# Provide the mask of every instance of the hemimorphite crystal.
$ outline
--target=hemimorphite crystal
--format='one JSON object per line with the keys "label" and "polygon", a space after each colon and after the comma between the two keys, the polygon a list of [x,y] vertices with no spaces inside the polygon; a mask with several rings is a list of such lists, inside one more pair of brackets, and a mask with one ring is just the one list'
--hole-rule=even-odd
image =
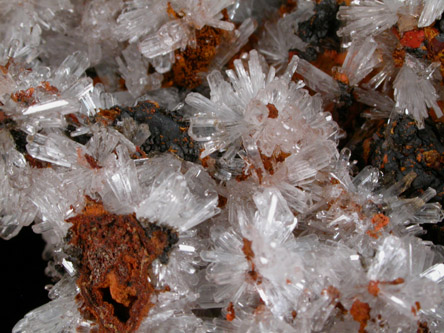
{"label": "hemimorphite crystal", "polygon": [[[442,148],[418,127],[432,128],[442,115],[442,22],[438,20],[444,8],[440,1],[402,0],[321,1],[209,0],[52,1],[1,1],[0,50],[0,237],[10,239],[28,225],[46,241],[45,257],[51,259],[46,272],[60,280],[50,291],[51,302],[28,313],[15,327],[12,332],[49,331],[95,331],[100,327],[115,332],[129,323],[134,331],[220,332],[407,332],[444,330],[442,247],[417,238],[444,218],[439,202]],[[412,115],[404,134],[424,143],[419,151],[387,135],[377,167],[365,166],[373,148],[371,139],[383,140],[383,131],[367,132],[389,120],[388,134],[401,121],[397,112]],[[141,306],[132,279],[140,273],[138,281],[152,289]],[[384,164],[394,166],[407,155],[411,160],[393,173],[380,174]],[[362,127],[358,118],[365,105],[371,108]],[[419,195],[412,196],[408,186],[423,182]],[[357,143],[362,140],[363,159],[356,165]],[[186,80],[193,70],[193,87],[177,83]],[[88,320],[83,315],[85,306],[92,312]],[[130,324],[135,312],[143,315]],[[81,265],[92,273],[81,274]]]}

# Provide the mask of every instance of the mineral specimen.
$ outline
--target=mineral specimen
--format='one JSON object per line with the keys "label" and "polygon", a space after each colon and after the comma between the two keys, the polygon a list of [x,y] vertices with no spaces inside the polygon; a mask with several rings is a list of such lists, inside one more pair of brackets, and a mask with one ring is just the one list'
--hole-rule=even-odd
{"label": "mineral specimen", "polygon": [[440,205],[444,202],[444,139],[443,112],[444,36],[443,1],[435,0],[127,0],[16,0],[1,2],[0,29],[0,237],[6,240],[15,237],[24,228],[32,229],[46,244],[43,256],[47,263],[49,301],[31,312],[10,314],[14,333],[51,332],[444,332],[444,213]]}

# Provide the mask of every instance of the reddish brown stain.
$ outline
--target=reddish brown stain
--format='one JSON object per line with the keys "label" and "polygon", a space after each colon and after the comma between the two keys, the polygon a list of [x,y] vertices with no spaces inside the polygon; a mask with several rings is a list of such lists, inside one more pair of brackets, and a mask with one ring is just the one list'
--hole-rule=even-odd
{"label": "reddish brown stain", "polygon": [[381,282],[381,284],[398,285],[403,283],[406,281],[402,278],[397,278],[397,279],[390,281],[385,281]]}
{"label": "reddish brown stain", "polygon": [[397,48],[393,51],[392,56],[395,67],[399,68],[403,66],[406,52],[404,48]]}
{"label": "reddish brown stain", "polygon": [[53,86],[47,81],[42,81],[40,85],[44,90],[50,93],[55,94],[59,94],[59,89]]}
{"label": "reddish brown stain", "polygon": [[379,231],[389,224],[390,218],[385,215],[381,213],[374,215],[371,221],[374,226],[375,231]]}
{"label": "reddish brown stain", "polygon": [[96,159],[90,155],[89,154],[85,154],[85,159],[89,165],[92,169],[98,169],[102,168],[98,163]]}
{"label": "reddish brown stain", "polygon": [[413,30],[405,32],[403,36],[400,41],[402,45],[411,48],[419,48],[425,39],[425,35],[424,30],[420,29],[422,30]]}
{"label": "reddish brown stain", "polygon": [[374,215],[371,221],[373,225],[373,230],[369,230],[365,233],[371,237],[376,239],[381,235],[381,231],[384,227],[388,225],[390,221],[389,217],[381,213]]}
{"label": "reddish brown stain", "polygon": [[337,302],[335,306],[335,308],[337,308],[339,310],[340,314],[345,315],[346,315],[348,311],[347,310],[341,302]]}
{"label": "reddish brown stain", "polygon": [[47,81],[43,81],[36,87],[31,87],[25,90],[21,90],[11,94],[11,99],[17,103],[23,104],[25,106],[29,106],[37,103],[38,102],[35,97],[35,92],[38,91],[45,91],[51,94],[58,95],[59,92],[57,88],[51,85]]}
{"label": "reddish brown stain", "polygon": [[223,30],[207,26],[205,26],[201,29],[195,31],[195,39],[196,43],[195,47],[189,46],[184,50],[175,50],[175,61],[169,74],[167,74],[163,86],[169,86],[174,85],[191,89],[201,85],[203,76],[199,74],[207,71],[217,51],[217,49],[222,40],[223,34],[224,34]]}
{"label": "reddish brown stain", "polygon": [[340,295],[340,291],[335,287],[330,285],[327,289],[323,290],[323,293],[325,293],[331,298],[332,302],[332,304],[336,302],[339,299]]}
{"label": "reddish brown stain", "polygon": [[297,1],[293,0],[287,0],[286,3],[282,4],[280,8],[279,9],[279,16],[282,17],[287,14],[292,12],[297,6]]}
{"label": "reddish brown stain", "polygon": [[0,124],[2,124],[8,120],[9,118],[4,111],[0,110]]}
{"label": "reddish brown stain", "polygon": [[113,123],[117,118],[120,115],[121,111],[118,107],[114,107],[116,108],[108,109],[104,109],[99,111],[96,117],[96,119],[97,121],[106,125],[109,123]]}
{"label": "reddish brown stain", "polygon": [[440,169],[444,163],[444,155],[440,154],[437,150],[428,150],[430,151],[426,151],[422,154],[424,158],[424,161],[427,167],[436,169]]}
{"label": "reddish brown stain", "polygon": [[39,168],[37,169],[43,168],[47,168],[52,166],[51,163],[43,161],[41,161],[32,157],[32,156],[27,153],[23,155],[24,156],[26,160],[32,168]]}
{"label": "reddish brown stain", "polygon": [[368,285],[368,291],[371,295],[375,296],[379,296],[378,295],[380,291],[379,285],[379,281],[370,281]]}
{"label": "reddish brown stain", "polygon": [[23,104],[27,106],[35,104],[35,98],[34,96],[35,88],[32,87],[26,90],[21,90],[12,94],[11,95],[11,99],[15,102]]}
{"label": "reddish brown stain", "polygon": [[359,333],[363,333],[365,332],[365,328],[367,325],[368,320],[370,320],[370,306],[366,303],[360,301],[360,300],[356,299],[352,305],[350,309],[350,313],[355,321],[359,322],[360,326]]}
{"label": "reddish brown stain", "polygon": [[242,250],[246,258],[249,262],[252,261],[255,255],[252,249],[252,242],[249,240],[245,238],[243,238],[243,245]]}
{"label": "reddish brown stain", "polygon": [[269,112],[268,114],[268,118],[272,118],[273,119],[277,118],[279,114],[278,110],[275,105],[268,103],[266,106]]}
{"label": "reddish brown stain", "polygon": [[220,208],[224,208],[226,206],[227,202],[227,198],[225,196],[219,195],[218,196],[218,203],[217,207]]}
{"label": "reddish brown stain", "polygon": [[235,315],[235,310],[232,302],[230,302],[228,308],[227,306],[227,311],[226,318],[228,321],[232,321],[234,320],[236,316]]}
{"label": "reddish brown stain", "polygon": [[278,147],[273,153],[270,157],[262,153],[263,152],[259,149],[260,156],[264,166],[264,169],[272,176],[275,172],[275,168],[277,164],[283,162],[287,157],[291,155],[292,154],[281,151]]}
{"label": "reddish brown stain", "polygon": [[248,271],[248,275],[251,279],[253,281],[257,283],[258,284],[262,283],[262,279],[260,275],[257,272],[255,268],[255,263],[254,265],[253,259],[255,255],[252,249],[252,243],[249,239],[243,238],[243,245],[242,249],[245,256],[250,265],[251,269]]}
{"label": "reddish brown stain", "polygon": [[148,280],[151,263],[163,253],[168,244],[168,233],[157,226],[148,231],[144,230],[134,215],[117,215],[109,213],[104,209],[102,204],[89,200],[83,213],[67,221],[73,224],[70,230],[71,244],[80,251],[79,262],[79,275],[77,283],[80,289],[79,297],[83,304],[80,310],[85,317],[95,320],[99,327],[99,332],[131,332],[137,329],[141,321],[147,314],[152,305],[150,299],[155,290]]}

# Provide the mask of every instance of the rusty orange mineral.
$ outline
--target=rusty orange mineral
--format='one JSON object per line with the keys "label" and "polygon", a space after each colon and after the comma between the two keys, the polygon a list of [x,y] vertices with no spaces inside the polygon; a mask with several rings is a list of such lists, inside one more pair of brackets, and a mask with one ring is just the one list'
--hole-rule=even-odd
{"label": "rusty orange mineral", "polygon": [[191,89],[195,88],[201,84],[203,78],[202,74],[207,71],[217,51],[218,46],[221,42],[223,34],[223,30],[207,26],[204,26],[201,30],[196,30],[195,35],[196,44],[194,47],[189,46],[184,50],[175,50],[175,62],[172,67],[171,75],[167,77],[167,81],[181,87]]}
{"label": "rusty orange mineral", "polygon": [[80,289],[78,299],[82,305],[80,311],[87,318],[94,320],[98,325],[100,332],[128,332],[136,330],[153,305],[150,301],[152,294],[156,292],[149,282],[149,272],[152,262],[164,253],[171,238],[168,231],[153,225],[146,230],[141,225],[134,215],[117,215],[109,213],[104,209],[102,204],[89,200],[83,213],[68,220],[73,224],[70,230],[70,243],[80,251],[79,262],[79,275],[77,283]]}
{"label": "rusty orange mineral", "polygon": [[229,321],[233,321],[235,318],[235,310],[232,302],[230,302],[227,308],[226,320],[227,319]]}
{"label": "rusty orange mineral", "polygon": [[352,305],[350,309],[350,313],[355,321],[359,322],[360,323],[360,327],[359,331],[360,333],[364,333],[365,332],[365,328],[367,325],[368,320],[370,320],[370,308],[368,304],[360,301],[361,300],[356,299]]}

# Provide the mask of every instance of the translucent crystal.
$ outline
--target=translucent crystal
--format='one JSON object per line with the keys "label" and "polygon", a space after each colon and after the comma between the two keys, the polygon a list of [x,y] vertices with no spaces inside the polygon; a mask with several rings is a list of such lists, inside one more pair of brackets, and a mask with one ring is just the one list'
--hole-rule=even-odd
{"label": "translucent crystal", "polygon": [[10,95],[15,89],[15,84],[10,75],[7,73],[0,72],[0,101],[5,102],[4,96],[6,95]]}
{"label": "translucent crystal", "polygon": [[[167,20],[167,4],[163,1],[133,1],[125,3],[126,8],[119,16],[117,19],[117,24],[116,33],[121,41],[127,40],[132,44],[142,36],[153,31],[155,29],[159,28],[163,22]],[[146,17],[150,17],[149,21]]]}
{"label": "translucent crystal", "polygon": [[397,11],[402,4],[402,1],[373,1],[363,0],[352,4],[349,6],[340,6],[337,16],[339,20],[346,22],[346,25],[340,28],[337,32],[338,36],[350,36],[354,38],[361,38],[370,35],[376,35],[387,29],[391,28],[398,20]]}
{"label": "translucent crystal", "polygon": [[230,19],[234,22],[239,23],[249,18],[253,18],[258,21],[262,21],[267,19],[270,16],[274,14],[281,4],[281,2],[277,0],[237,0],[227,9]]}
{"label": "translucent crystal", "polygon": [[24,156],[15,150],[14,144],[9,132],[4,129],[0,131],[0,157],[1,155],[0,166],[1,175],[0,182],[1,186],[0,193],[0,236],[4,239],[9,239],[18,234],[22,227],[31,224],[37,213],[37,209],[29,199],[28,194],[32,184],[31,177],[31,171],[25,160]]}
{"label": "translucent crystal", "polygon": [[197,5],[191,2],[179,1],[173,1],[172,4],[173,8],[180,9],[180,5],[187,13],[188,17],[184,19],[189,22],[198,29],[200,29],[205,25],[206,25],[225,30],[230,30],[234,29],[234,24],[224,21],[222,16],[221,11],[234,3],[234,0],[225,0],[219,1],[205,0],[198,3]]}
{"label": "translucent crystal", "polygon": [[[56,101],[47,102],[35,105],[32,106],[28,108],[23,112],[25,115],[32,114],[40,112],[45,112],[60,111],[65,110],[66,113],[70,113],[73,111],[71,110],[66,110],[66,105],[67,107],[70,103],[66,100],[54,100]],[[74,111],[78,111],[75,108]]]}
{"label": "translucent crystal", "polygon": [[65,59],[56,71],[55,70],[53,84],[61,90],[64,90],[70,86],[74,81],[80,77],[89,66],[89,61],[86,54],[84,54],[81,52],[76,52]]}
{"label": "translucent crystal", "polygon": [[[17,333],[56,331],[75,330],[81,328],[84,330],[90,329],[93,325],[93,323],[83,319],[80,313],[77,309],[78,305],[75,299],[77,288],[74,280],[70,280],[68,285],[59,291],[60,293],[57,298],[42,306],[26,314],[26,316],[15,325],[12,332]],[[53,289],[57,288],[63,281],[62,279]]]}
{"label": "translucent crystal", "polygon": [[405,265],[408,253],[404,247],[402,241],[395,237],[387,237],[381,245],[378,251],[378,253],[368,272],[368,276],[370,280],[382,279],[388,281],[396,280],[396,278],[405,276],[407,267]]}
{"label": "translucent crystal", "polygon": [[131,43],[126,49],[122,51],[122,58],[118,57],[116,60],[118,64],[119,71],[125,80],[125,84],[129,91],[134,97],[138,97],[147,90],[159,89],[163,78],[159,73],[147,74],[149,65],[148,61],[142,57],[136,45]]}
{"label": "translucent crystal", "polygon": [[401,111],[411,115],[416,121],[420,129],[424,127],[424,119],[428,117],[428,108],[433,108],[438,117],[442,116],[442,112],[441,109],[437,103],[438,96],[429,76],[428,76],[435,66],[427,68],[423,68],[421,64],[416,61],[413,57],[406,55],[406,60],[404,65],[401,69],[393,84],[395,91],[394,96],[395,94],[396,107]]}
{"label": "translucent crystal", "polygon": [[175,61],[173,53],[169,53],[165,55],[156,56],[158,57],[153,58],[151,62],[154,67],[158,73],[165,73],[171,70],[172,65]]}
{"label": "translucent crystal", "polygon": [[183,1],[173,1],[170,3],[173,10],[187,14],[183,19],[177,19],[171,20],[163,24],[156,32],[152,32],[142,40],[138,44],[140,52],[147,58],[154,58],[160,56],[164,56],[179,48],[184,48],[192,41],[193,33],[193,29],[200,29],[206,25],[225,30],[234,30],[234,24],[221,20],[222,16],[220,11],[232,4],[232,0],[215,1],[207,0],[195,4],[191,2]]}
{"label": "translucent crystal", "polygon": [[[155,315],[148,317],[146,321],[142,323],[139,329],[141,333],[145,331],[156,332],[174,331],[187,332],[192,332],[203,333],[208,331],[202,320],[194,315],[193,313],[174,313],[171,311],[168,312],[166,311],[160,315]],[[152,312],[156,312],[155,308]]]}
{"label": "translucent crystal", "polygon": [[338,83],[330,76],[316,67],[312,65],[304,59],[300,59],[297,67],[296,72],[302,76],[307,86],[317,92],[330,96],[336,96],[340,94]]}
{"label": "translucent crystal", "polygon": [[[287,151],[298,150],[296,144],[299,136],[292,126],[297,126],[298,120],[303,118],[314,126],[324,126],[327,134],[329,126],[322,114],[318,112],[317,104],[308,97],[306,91],[301,89],[302,85],[287,82],[299,65],[299,58],[294,57],[289,65],[288,70],[280,77],[275,77],[275,68],[262,67],[261,59],[255,51],[251,51],[248,63],[248,73],[240,60],[235,61],[236,72],[230,70],[226,72],[231,84],[225,81],[220,73],[215,71],[208,76],[208,80],[211,90],[211,100],[197,93],[190,93],[186,99],[186,103],[195,108],[197,112],[192,118],[189,133],[196,140],[205,143],[202,158],[216,151],[224,151],[229,147],[224,156],[235,153],[240,150],[240,139],[251,156],[259,156],[258,148],[269,157],[278,146]],[[267,119],[270,107],[275,107],[278,114],[278,119]],[[267,146],[272,136],[276,139],[271,146]],[[259,167],[262,162],[256,158]],[[294,102],[295,108],[291,105],[290,100]],[[300,114],[294,111],[305,110]],[[288,136],[282,134],[287,132]],[[313,124],[319,121],[318,125]]]}
{"label": "translucent crystal", "polygon": [[144,95],[137,99],[137,101],[142,101],[151,100],[158,101],[159,105],[164,108],[168,110],[173,110],[181,108],[183,106],[183,102],[181,101],[181,97],[177,88],[172,87],[170,88],[164,88],[152,91]]}
{"label": "translucent crystal", "polygon": [[421,277],[425,277],[437,283],[441,283],[443,281],[444,275],[444,264],[440,263],[442,264],[437,264],[433,266],[428,268],[427,270],[422,273],[421,272]]}
{"label": "translucent crystal", "polygon": [[280,19],[274,23],[268,22],[264,25],[264,31],[258,43],[258,51],[262,53],[269,62],[272,65],[276,67],[277,71],[286,67],[288,60],[288,55],[290,50],[294,50],[305,51],[306,47],[306,43],[301,40],[296,34],[298,30],[298,24],[309,19],[313,14],[313,3],[309,2],[302,2],[296,10]]}
{"label": "translucent crystal", "polygon": [[77,150],[83,151],[83,146],[69,139],[62,135],[54,133],[49,134],[51,135],[45,136],[37,134],[27,146],[28,153],[33,157],[40,160],[49,162],[58,165],[66,167],[71,167],[76,164],[78,159]]}
{"label": "translucent crystal", "polygon": [[140,199],[140,191],[141,191],[138,180],[135,162],[129,158],[127,148],[121,144],[116,147],[116,155],[118,156],[109,155],[104,162],[104,166],[106,167],[105,175],[107,188],[103,190],[102,195],[106,207],[111,211],[121,214],[127,214],[131,212],[130,208],[137,204]]}
{"label": "translucent crystal", "polygon": [[377,91],[368,89],[362,89],[357,86],[354,90],[357,97],[358,101],[367,105],[375,108],[379,111],[384,112],[385,118],[389,118],[388,117],[393,110],[395,105],[394,101],[386,95],[382,94]]}
{"label": "translucent crystal", "polygon": [[375,53],[377,46],[378,46],[374,39],[369,37],[361,42],[354,40],[351,46],[348,50],[347,55],[341,68],[342,73],[346,74],[350,85],[355,85],[368,75],[379,62],[379,57]]}
{"label": "translucent crystal", "polygon": [[[67,181],[62,179],[62,175],[51,169],[44,169],[37,172],[35,176],[40,180],[35,183],[29,196],[29,200],[38,208],[38,215],[40,218],[40,222],[33,225],[33,231],[44,235],[51,244],[60,244],[65,237],[70,225],[63,221],[69,218],[75,209],[80,210],[83,206],[84,197],[82,191],[78,188],[73,186]],[[64,201],[57,200],[61,197],[65,197]]]}
{"label": "translucent crystal", "polygon": [[[234,301],[252,292],[251,287],[256,288],[264,301],[276,310],[283,306],[287,308],[289,300],[299,289],[288,286],[285,290],[288,294],[275,290],[275,279],[283,279],[294,270],[295,258],[278,262],[274,260],[275,256],[282,255],[285,245],[292,240],[291,233],[296,225],[296,220],[283,199],[276,191],[266,191],[258,193],[254,199],[258,211],[254,212],[241,207],[233,216],[232,222],[233,226],[239,225],[240,233],[233,231],[225,231],[219,227],[215,227],[211,230],[215,248],[209,251],[204,251],[201,255],[204,260],[212,262],[207,269],[207,279],[221,286],[214,292],[214,301],[218,302],[229,299]],[[250,268],[252,259],[257,273],[263,276],[261,283],[250,286],[246,277],[246,273]],[[275,297],[280,297],[285,305],[280,305],[281,302],[274,303]],[[274,274],[278,269],[283,274],[279,277]],[[245,249],[249,243],[252,248]],[[288,266],[291,259],[294,263]],[[297,279],[297,275],[292,278]],[[277,291],[278,295],[274,295]]]}
{"label": "translucent crystal", "polygon": [[185,48],[191,35],[188,26],[180,20],[175,20],[169,22],[164,25],[154,34],[150,35],[139,43],[139,50],[145,57],[150,58],[166,55],[178,48]]}
{"label": "translucent crystal", "polygon": [[134,119],[128,117],[123,120],[122,128],[123,134],[137,146],[141,146],[148,139],[151,134],[150,130],[148,125],[144,123],[139,125]]}
{"label": "translucent crystal", "polygon": [[226,40],[223,40],[218,49],[217,53],[213,59],[210,65],[210,69],[220,70],[235,54],[239,52],[242,47],[247,43],[251,35],[253,34],[257,27],[257,23],[251,18],[246,18],[242,23],[234,32],[230,39]]}
{"label": "translucent crystal", "polygon": [[442,1],[438,0],[431,0],[427,1],[424,1],[424,7],[421,13],[421,15],[418,22],[418,28],[430,26],[436,20],[440,18],[444,10],[444,4]]}
{"label": "translucent crystal", "polygon": [[[184,173],[174,168],[174,157],[170,156],[167,160],[173,159],[172,168],[165,168],[165,165],[159,164],[165,159],[155,159],[149,162],[140,169],[139,174],[139,179],[151,179],[147,185],[150,184],[147,195],[138,205],[135,210],[138,217],[143,217],[158,222],[167,224],[180,230],[184,231],[189,229],[218,213],[217,205],[218,199],[217,192],[208,185],[213,183],[209,175],[200,168],[196,166],[187,165]],[[153,180],[147,173],[150,166],[162,171]]]}

